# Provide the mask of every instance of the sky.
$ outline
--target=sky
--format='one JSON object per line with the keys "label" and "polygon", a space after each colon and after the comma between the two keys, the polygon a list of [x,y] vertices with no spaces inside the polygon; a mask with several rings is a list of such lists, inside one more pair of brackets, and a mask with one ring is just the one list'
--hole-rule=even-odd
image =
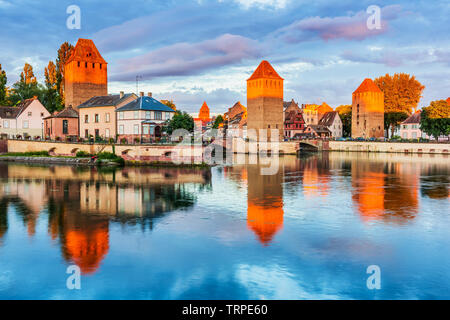
{"label": "sky", "polygon": [[[31,0],[0,0],[0,62],[8,77],[8,85],[12,85],[18,78],[25,62],[32,65],[39,80],[43,81],[44,69],[50,60],[55,60],[58,48],[65,41],[75,44],[78,38],[93,39],[101,54],[108,63],[109,93],[136,92],[136,75],[141,77],[138,91],[151,92],[155,98],[173,100],[179,109],[192,113],[198,112],[203,100],[207,102],[213,114],[223,113],[239,100],[246,106],[246,80],[262,60],[268,60],[284,80],[284,100],[289,101],[293,99],[301,104],[326,102],[333,107],[351,103],[352,93],[365,78],[375,78],[385,74],[404,72],[415,76],[425,87],[419,106],[426,106],[433,100],[445,99],[450,96],[450,0],[419,1],[343,0],[338,1],[270,0],[164,0],[160,1],[142,0],[125,1],[103,0],[48,0],[44,2]],[[77,5],[81,11],[80,29],[69,29],[66,22],[70,15],[66,12],[69,5]],[[366,9],[374,5],[381,9],[379,29],[369,29],[366,24],[371,15]]]}

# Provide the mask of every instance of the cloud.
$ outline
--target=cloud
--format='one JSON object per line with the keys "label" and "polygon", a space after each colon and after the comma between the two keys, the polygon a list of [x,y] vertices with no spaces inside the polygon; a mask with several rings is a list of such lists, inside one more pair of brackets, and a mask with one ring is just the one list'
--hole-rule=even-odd
{"label": "cloud", "polygon": [[263,9],[267,8],[280,9],[285,8],[289,0],[234,0],[242,6],[247,9],[249,9],[253,7],[257,7]]}
{"label": "cloud", "polygon": [[297,43],[316,39],[318,37],[324,40],[340,39],[353,40],[362,40],[387,32],[388,28],[388,21],[396,19],[401,11],[401,7],[397,5],[392,5],[381,8],[381,29],[376,29],[370,30],[367,26],[367,20],[369,16],[365,11],[361,11],[351,16],[325,17],[310,17],[295,21],[291,24],[276,31],[272,36],[282,38],[285,42],[292,43]]}
{"label": "cloud", "polygon": [[252,59],[261,56],[261,48],[257,41],[237,35],[225,34],[214,39],[195,43],[178,43],[163,47],[135,57],[118,61],[118,67],[114,70],[110,79],[114,81],[134,81],[137,74],[148,80],[155,77],[174,76],[182,76],[198,74],[210,69],[215,69],[223,66],[236,64],[241,62],[245,59]]}
{"label": "cloud", "polygon": [[369,51],[359,50],[358,52],[352,51],[346,51],[340,55],[341,58],[348,61],[360,63],[368,63],[381,64],[390,67],[397,67],[405,65],[414,65],[425,64],[440,63],[450,65],[450,50],[438,49],[439,50],[420,48],[398,48],[394,51],[389,49],[379,50],[371,50],[369,47]]}

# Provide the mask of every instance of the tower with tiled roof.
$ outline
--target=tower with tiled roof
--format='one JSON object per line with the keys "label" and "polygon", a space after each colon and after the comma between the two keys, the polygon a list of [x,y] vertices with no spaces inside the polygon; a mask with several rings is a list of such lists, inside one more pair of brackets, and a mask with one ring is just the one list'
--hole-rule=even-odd
{"label": "tower with tiled roof", "polygon": [[359,87],[353,92],[352,101],[352,138],[356,138],[360,137],[365,138],[377,138],[384,137],[384,94],[371,79],[365,79]]}
{"label": "tower with tiled roof", "polygon": [[[247,125],[247,129],[254,129],[258,135],[260,129],[267,129],[267,138],[270,142],[270,133],[271,129],[279,130],[279,142],[283,137],[283,78],[281,78],[268,61],[262,61],[251,77],[247,81],[247,108],[248,112]],[[262,140],[259,134],[257,139]]]}
{"label": "tower with tiled roof", "polygon": [[72,105],[75,108],[84,102],[96,96],[107,96],[107,63],[100,54],[93,41],[88,39],[79,39],[64,67],[65,77],[65,105],[68,106]]}

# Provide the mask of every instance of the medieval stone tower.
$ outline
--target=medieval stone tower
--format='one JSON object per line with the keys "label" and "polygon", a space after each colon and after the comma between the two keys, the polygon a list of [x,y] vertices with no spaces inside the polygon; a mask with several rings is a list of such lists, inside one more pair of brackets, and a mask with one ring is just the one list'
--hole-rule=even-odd
{"label": "medieval stone tower", "polygon": [[270,130],[275,129],[279,130],[279,141],[282,141],[284,132],[283,121],[283,78],[280,77],[268,61],[262,61],[251,77],[247,81],[247,104],[248,110],[247,129],[255,129],[258,136],[258,141],[262,140],[259,136],[259,129],[267,129],[267,138],[270,142]]}
{"label": "medieval stone tower", "polygon": [[65,106],[72,105],[75,109],[82,103],[95,96],[107,96],[107,64],[100,54],[92,40],[86,39],[79,39],[70,56],[65,65]]}
{"label": "medieval stone tower", "polygon": [[384,94],[371,79],[365,79],[355,92],[353,92],[352,99],[352,138],[356,138],[360,137],[365,138],[375,138],[384,137]]}

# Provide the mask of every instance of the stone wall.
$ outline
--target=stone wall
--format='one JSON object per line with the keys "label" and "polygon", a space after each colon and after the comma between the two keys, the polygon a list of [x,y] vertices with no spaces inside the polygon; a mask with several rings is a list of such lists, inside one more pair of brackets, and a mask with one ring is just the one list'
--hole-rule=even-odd
{"label": "stone wall", "polygon": [[375,152],[398,153],[412,153],[419,154],[423,153],[434,154],[449,154],[450,144],[441,143],[409,143],[375,142],[367,142],[345,141],[329,141],[329,149],[332,151],[366,152]]}

